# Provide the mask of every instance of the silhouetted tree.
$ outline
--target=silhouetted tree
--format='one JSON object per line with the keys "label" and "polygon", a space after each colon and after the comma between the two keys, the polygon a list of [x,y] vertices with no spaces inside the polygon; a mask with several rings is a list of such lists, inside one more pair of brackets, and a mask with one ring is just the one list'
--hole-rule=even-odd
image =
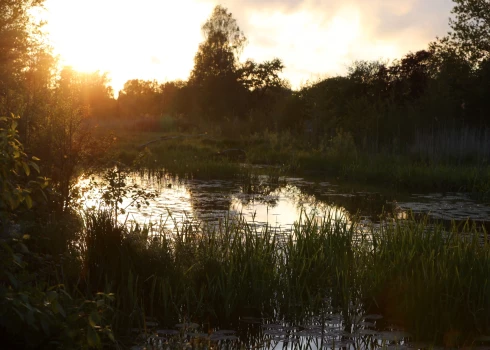
{"label": "silhouetted tree", "polygon": [[261,115],[266,116],[270,115],[277,101],[289,94],[290,89],[287,82],[281,79],[279,75],[284,68],[282,61],[277,58],[271,60],[257,63],[249,59],[239,68],[240,81],[249,92],[247,101],[249,109],[259,111]]}
{"label": "silhouetted tree", "polygon": [[232,75],[236,72],[238,56],[243,49],[246,42],[246,38],[238,26],[235,20],[225,7],[218,5],[214,9],[210,17],[202,26],[202,30],[204,37],[204,42],[200,44],[198,51],[195,56],[195,65],[191,73],[190,80],[193,83],[198,85],[205,82],[208,78],[213,77]]}
{"label": "silhouetted tree", "polygon": [[153,117],[161,115],[159,106],[160,94],[160,84],[156,81],[148,81],[137,79],[126,81],[123,88],[119,93],[118,100],[118,105],[121,116],[125,118],[140,118],[144,116],[149,116]]}
{"label": "silhouetted tree", "polygon": [[48,105],[47,100],[51,86],[55,61],[48,47],[40,40],[42,23],[35,20],[32,14],[36,8],[40,8],[45,0],[0,0],[0,116],[12,114],[23,116],[19,121],[20,138],[27,150],[30,142],[29,132],[39,120],[41,115],[46,114],[42,111]]}
{"label": "silhouetted tree", "polygon": [[448,21],[453,31],[451,34],[451,38],[462,46],[463,50],[472,62],[478,62],[486,58],[490,58],[490,0],[453,0],[455,5],[451,13],[455,16]]}
{"label": "silhouetted tree", "polygon": [[208,119],[219,119],[225,117],[233,117],[241,113],[244,102],[244,86],[239,82],[238,57],[244,46],[246,39],[232,15],[226,8],[219,5],[214,8],[210,17],[202,27],[205,41],[200,45],[194,59],[195,64],[190,76],[189,83],[193,88],[197,98],[197,113],[202,114]]}
{"label": "silhouetted tree", "polygon": [[32,53],[37,51],[40,43],[36,41],[36,34],[39,29],[41,24],[35,22],[30,12],[34,7],[40,6],[45,2],[42,0],[0,0],[0,114],[5,114],[10,112],[19,113],[20,98],[17,93],[22,87],[22,82],[25,69],[28,67],[29,57]]}
{"label": "silhouetted tree", "polygon": [[419,98],[424,92],[430,77],[430,66],[432,54],[431,51],[421,50],[414,53],[410,53],[408,54],[400,60],[395,62],[389,69],[389,74],[391,75],[392,83],[397,101],[401,103],[409,99],[413,100]]}

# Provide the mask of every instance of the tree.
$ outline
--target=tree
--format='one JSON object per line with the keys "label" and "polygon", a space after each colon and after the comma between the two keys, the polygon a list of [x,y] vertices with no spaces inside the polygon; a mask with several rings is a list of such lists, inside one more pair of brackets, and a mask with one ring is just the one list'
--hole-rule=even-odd
{"label": "tree", "polygon": [[248,94],[247,105],[250,110],[249,120],[255,115],[254,125],[260,127],[269,127],[272,125],[259,125],[257,118],[261,120],[262,123],[271,124],[274,120],[264,120],[264,116],[269,117],[276,106],[277,102],[285,98],[290,94],[290,89],[287,81],[283,80],[279,75],[285,67],[280,59],[276,58],[272,60],[257,63],[249,59],[239,68],[240,83],[247,89]]}
{"label": "tree", "polygon": [[36,7],[42,6],[45,0],[0,0],[0,110],[0,114],[5,115],[12,113],[20,113],[23,99],[19,91],[22,89],[24,74],[29,63],[29,57],[37,52],[41,44],[36,38],[42,24],[36,23],[30,14],[31,10]]}
{"label": "tree", "polygon": [[129,118],[137,118],[147,116],[154,117],[160,115],[159,107],[160,87],[157,81],[148,81],[137,79],[128,80],[124,85],[123,90],[120,91],[118,99],[119,112],[122,117]]}
{"label": "tree", "polygon": [[55,92],[62,95],[65,98],[69,98],[74,107],[82,111],[86,117],[97,118],[101,118],[111,113],[114,101],[112,87],[108,86],[110,81],[106,73],[101,73],[97,71],[89,73],[85,73],[76,71],[70,67],[65,67],[60,71],[60,76],[57,82],[57,88]]}
{"label": "tree", "polygon": [[214,8],[210,18],[206,21],[202,27],[203,35],[205,40],[200,45],[195,57],[195,65],[190,80],[198,84],[204,82],[208,77],[226,76],[236,72],[238,56],[242,51],[246,42],[246,38],[238,26],[236,21],[228,10],[220,5]]}
{"label": "tree", "polygon": [[32,132],[38,125],[43,123],[47,112],[53,80],[56,61],[52,54],[51,49],[43,39],[42,22],[36,21],[32,15],[36,9],[42,8],[44,0],[0,0],[0,115],[22,115],[18,122],[19,137],[27,150],[31,147]]}
{"label": "tree", "polygon": [[392,87],[394,90],[397,101],[402,103],[408,100],[414,100],[422,96],[426,88],[430,78],[432,57],[433,52],[422,50],[413,53],[411,52],[406,55],[400,60],[396,61],[388,70],[392,80]]}
{"label": "tree", "polygon": [[239,81],[238,58],[246,42],[246,38],[234,19],[227,9],[219,5],[214,8],[210,18],[201,26],[205,41],[200,44],[198,51],[195,56],[195,64],[190,76],[189,85],[194,91],[198,108],[197,112],[202,114],[209,119],[217,119],[225,117],[233,117],[240,113],[244,100],[245,89]]}
{"label": "tree", "polygon": [[106,78],[97,72],[93,73],[79,73],[66,66],[60,73],[58,78],[54,83],[51,96],[43,122],[36,126],[36,132],[32,142],[32,147],[43,161],[43,170],[52,180],[53,188],[58,197],[53,197],[55,210],[64,211],[68,209],[72,200],[72,188],[75,177],[82,166],[86,169],[98,162],[102,162],[104,153],[107,149],[107,145],[102,143],[107,141],[104,136],[96,138],[94,133],[95,123],[91,122],[90,118],[93,114],[92,106],[100,97],[109,98],[111,91],[105,84]]}
{"label": "tree", "polygon": [[463,51],[467,54],[469,59],[475,63],[480,61],[485,58],[490,58],[490,0],[453,0],[456,4],[452,11],[455,19],[450,19],[449,23],[452,29],[451,38],[462,46]]}
{"label": "tree", "polygon": [[284,68],[283,62],[280,59],[276,58],[269,61],[265,61],[261,63],[257,63],[252,60],[248,59],[241,68],[241,80],[245,87],[253,91],[261,90],[264,92],[267,90],[284,86],[284,83],[279,76]]}

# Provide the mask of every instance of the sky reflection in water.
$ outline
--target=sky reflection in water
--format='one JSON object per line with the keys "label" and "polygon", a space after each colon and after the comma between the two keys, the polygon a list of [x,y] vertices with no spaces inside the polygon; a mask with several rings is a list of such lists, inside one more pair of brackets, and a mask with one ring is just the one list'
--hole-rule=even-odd
{"label": "sky reflection in water", "polygon": [[[260,226],[268,224],[276,230],[287,231],[304,213],[321,217],[327,213],[348,221],[357,213],[364,222],[377,222],[382,213],[407,219],[409,210],[419,214],[428,214],[433,218],[440,220],[465,220],[469,218],[474,220],[488,223],[490,219],[490,206],[474,201],[467,194],[455,193],[442,194],[438,193],[406,195],[383,193],[372,191],[362,191],[355,188],[335,185],[328,182],[320,182],[308,181],[302,178],[283,178],[278,182],[270,183],[266,176],[259,176],[251,182],[224,180],[198,180],[180,179],[166,176],[159,178],[133,174],[128,180],[127,185],[135,184],[147,190],[156,190],[158,194],[155,200],[151,201],[149,206],[144,206],[139,209],[129,206],[131,199],[125,199],[120,208],[126,208],[126,213],[118,216],[119,221],[128,224],[152,224],[172,230],[184,223],[190,224],[215,223],[227,215],[232,217],[241,215],[248,221]],[[101,207],[100,194],[102,188],[93,188],[84,192],[84,206],[89,207]],[[86,178],[81,178],[78,184],[85,189],[90,181]],[[95,177],[99,183],[101,178]]]}

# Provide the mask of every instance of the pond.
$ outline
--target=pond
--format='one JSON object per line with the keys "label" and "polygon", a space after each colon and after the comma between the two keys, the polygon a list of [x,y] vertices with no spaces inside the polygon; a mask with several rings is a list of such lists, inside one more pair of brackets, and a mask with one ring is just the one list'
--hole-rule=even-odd
{"label": "pond", "polygon": [[[355,216],[366,223],[378,223],[381,217],[393,217],[406,220],[412,215],[417,216],[426,215],[439,222],[448,224],[452,221],[461,222],[468,219],[488,227],[490,223],[490,204],[476,201],[467,193],[427,193],[401,194],[378,188],[364,188],[357,185],[340,184],[334,181],[324,181],[295,177],[284,177],[274,178],[264,175],[260,175],[234,180],[209,180],[187,179],[169,176],[162,172],[153,175],[134,172],[126,176],[124,185],[137,187],[156,194],[155,198],[147,204],[137,208],[130,198],[125,198],[119,207],[126,210],[118,216],[119,221],[128,224],[152,224],[172,231],[184,224],[199,225],[217,222],[227,216],[243,216],[246,221],[258,225],[267,225],[281,231],[288,231],[299,219],[301,215],[315,215],[320,217],[327,213],[350,220]],[[104,188],[97,186],[89,186],[91,178],[100,184],[102,178],[95,176],[90,178],[81,177],[78,184],[82,187],[84,205],[88,207],[98,207],[102,205],[101,196]]]}
{"label": "pond", "polygon": [[[356,219],[368,225],[379,223],[382,218],[408,219],[413,215],[426,215],[444,224],[469,219],[488,228],[490,221],[490,205],[474,200],[466,193],[434,193],[402,194],[379,188],[371,188],[331,181],[294,177],[272,177],[264,175],[249,175],[233,180],[203,180],[174,177],[162,171],[155,173],[127,173],[120,179],[124,189],[133,188],[155,194],[155,198],[138,208],[134,205],[139,202],[126,197],[118,206],[126,211],[118,216],[118,220],[129,225],[156,225],[156,231],[176,232],[182,225],[215,225],[226,217],[242,217],[251,224],[261,227],[266,225],[280,233],[287,233],[303,215],[323,217],[326,212],[348,223]],[[269,349],[333,349],[414,348],[421,349],[431,346],[411,343],[411,337],[391,319],[375,314],[368,314],[357,300],[353,305],[356,313],[347,315],[327,300],[328,296],[324,300],[325,309],[317,310],[311,316],[299,321],[281,319],[274,315],[254,317],[243,315],[223,329],[217,328],[209,323],[193,324],[159,325],[155,319],[147,320],[143,334],[141,329],[134,329],[134,338],[143,339],[134,349],[171,349],[190,344],[206,349],[239,349],[246,348]],[[80,178],[79,182],[83,195],[83,204],[88,207],[102,206],[102,196],[107,193],[100,176]]]}

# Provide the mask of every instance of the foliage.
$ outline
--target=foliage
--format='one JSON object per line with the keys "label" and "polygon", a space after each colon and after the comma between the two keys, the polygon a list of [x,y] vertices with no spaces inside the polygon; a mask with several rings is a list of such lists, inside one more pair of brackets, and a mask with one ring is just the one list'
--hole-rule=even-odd
{"label": "foliage", "polygon": [[104,163],[105,149],[112,140],[110,134],[96,137],[95,132],[97,125],[93,120],[92,107],[102,108],[100,104],[95,106],[90,104],[99,99],[107,101],[110,90],[106,85],[106,77],[97,73],[89,74],[76,72],[69,68],[65,68],[57,80],[53,95],[50,99],[49,115],[42,124],[36,126],[36,135],[32,138],[31,146],[39,150],[39,155],[44,161],[45,172],[49,174],[53,182],[53,203],[57,211],[67,211],[75,199],[72,195],[74,177],[81,171],[82,165],[87,169]]}
{"label": "foliage", "polygon": [[20,108],[24,99],[22,93],[25,74],[29,69],[30,59],[42,50],[42,45],[36,40],[40,30],[41,24],[36,22],[32,16],[30,11],[43,5],[44,0],[22,0],[18,1],[10,0],[2,0],[0,3],[0,30],[2,41],[2,49],[0,53],[0,115],[19,114],[22,112]]}
{"label": "foliage", "polygon": [[191,74],[191,81],[195,81],[198,85],[204,83],[210,77],[224,76],[234,74],[238,57],[237,56],[243,48],[246,41],[245,35],[241,31],[231,13],[224,7],[217,5],[214,9],[210,17],[202,27],[205,41],[200,45],[195,57],[195,66]]}
{"label": "foliage", "polygon": [[[183,320],[208,321],[210,328],[236,326],[240,317],[268,317],[275,321],[288,319],[300,322],[328,307],[339,312],[346,328],[352,327],[360,312],[381,312],[409,330],[417,340],[426,340],[453,346],[468,341],[489,331],[490,321],[485,311],[488,307],[488,285],[476,281],[484,281],[489,273],[488,243],[481,244],[481,233],[477,227],[453,226],[449,232],[442,227],[426,221],[386,222],[377,227],[361,228],[356,221],[349,223],[337,213],[325,212],[321,220],[304,214],[291,233],[279,233],[267,228],[260,228],[239,218],[225,217],[216,225],[201,225],[198,230],[192,225],[181,224],[172,235],[158,227],[135,228],[129,231],[117,225],[107,213],[93,212],[87,222],[84,235],[84,280],[90,279],[90,290],[108,289],[116,294],[117,315],[113,326],[123,334],[132,327],[144,328],[145,320],[152,319],[165,327]],[[460,339],[448,341],[445,335],[456,330]]]}
{"label": "foliage", "polygon": [[452,29],[451,38],[462,46],[462,50],[467,54],[471,61],[475,62],[479,62],[483,59],[490,59],[490,2],[487,0],[453,0],[455,5],[452,11],[454,18],[450,19],[449,23]]}
{"label": "foliage", "polygon": [[34,272],[30,271],[28,261],[36,261],[43,264],[49,264],[50,256],[40,256],[28,250],[22,239],[15,239],[10,242],[0,241],[0,259],[2,266],[0,277],[0,330],[4,347],[29,349],[50,348],[82,349],[101,348],[103,344],[107,344],[114,340],[111,329],[107,321],[111,311],[112,295],[97,294],[94,298],[86,299],[75,298],[68,294],[63,284],[51,286],[46,286],[44,271],[39,269]]}
{"label": "foliage", "polygon": [[127,118],[157,116],[160,114],[158,100],[160,96],[160,89],[159,84],[155,81],[145,81],[137,79],[126,81],[123,88],[119,93],[118,102],[117,100],[118,106],[123,113],[120,117]]}
{"label": "foliage", "polygon": [[341,130],[338,130],[336,135],[329,142],[326,147],[326,151],[328,155],[332,157],[336,157],[345,161],[349,161],[356,160],[357,156],[357,152],[356,147],[354,140],[352,136],[349,132],[346,133]]}
{"label": "foliage", "polygon": [[12,115],[9,117],[0,117],[0,210],[15,210],[20,204],[25,203],[28,208],[32,207],[33,201],[31,194],[34,189],[41,189],[47,186],[47,180],[39,177],[37,181],[35,180],[28,181],[27,179],[30,175],[32,169],[39,173],[38,158],[34,157],[28,157],[21,142],[19,141],[19,137],[17,129],[19,117]]}
{"label": "foliage", "polygon": [[391,317],[408,327],[420,338],[439,342],[447,346],[455,346],[469,340],[473,335],[489,332],[490,319],[482,314],[488,308],[489,296],[488,274],[490,270],[490,253],[487,235],[468,223],[458,226],[454,225],[447,231],[441,225],[429,228],[430,222],[420,221],[396,222],[392,225],[386,224],[373,232],[373,243],[374,249],[371,260],[373,275],[375,282],[375,299],[373,300],[386,316]]}
{"label": "foliage", "polygon": [[128,207],[135,207],[139,209],[144,205],[148,206],[150,201],[158,194],[141,188],[137,183],[129,184],[131,175],[130,172],[124,164],[119,164],[116,167],[107,169],[103,174],[102,179],[103,180],[100,184],[93,180],[91,180],[91,186],[102,186],[102,191],[101,198],[105,204],[110,207],[114,220],[117,220],[118,215],[125,215]]}

